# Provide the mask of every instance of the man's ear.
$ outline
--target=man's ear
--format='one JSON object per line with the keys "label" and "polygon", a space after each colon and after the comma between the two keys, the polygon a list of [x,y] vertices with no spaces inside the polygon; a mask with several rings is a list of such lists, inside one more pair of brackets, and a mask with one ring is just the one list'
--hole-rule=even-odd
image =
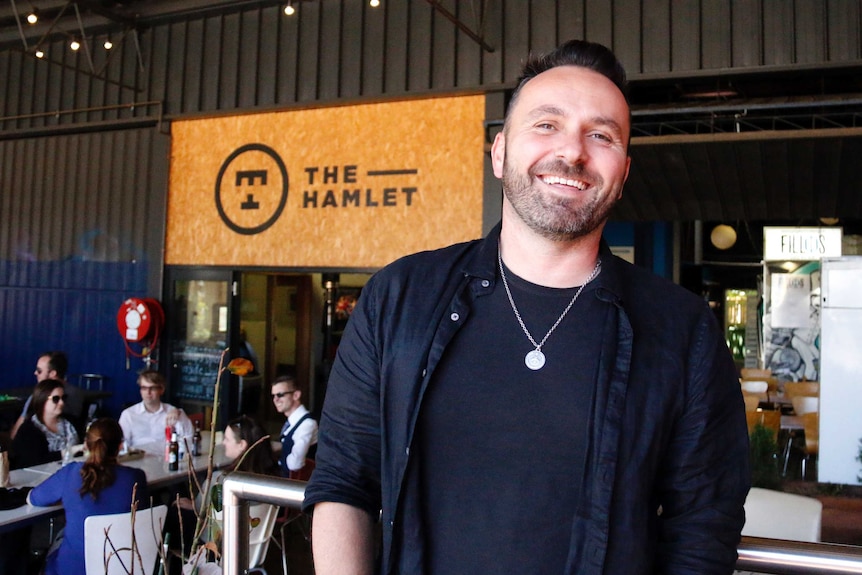
{"label": "man's ear", "polygon": [[505,139],[504,130],[496,134],[491,150],[491,157],[494,174],[498,179],[502,179],[503,173],[503,167],[505,156]]}

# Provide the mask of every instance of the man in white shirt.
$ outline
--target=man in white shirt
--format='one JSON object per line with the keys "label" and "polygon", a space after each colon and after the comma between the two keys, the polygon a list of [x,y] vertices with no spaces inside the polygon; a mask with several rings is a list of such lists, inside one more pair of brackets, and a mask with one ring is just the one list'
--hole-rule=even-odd
{"label": "man in white shirt", "polygon": [[165,428],[172,425],[180,443],[184,445],[183,439],[187,439],[190,446],[193,434],[193,424],[182,410],[160,400],[165,390],[165,377],[156,370],[147,370],[139,373],[138,382],[142,401],[124,410],[120,415],[119,423],[123,431],[126,448],[142,449],[153,454],[163,454],[165,447]]}
{"label": "man in white shirt", "polygon": [[298,479],[308,479],[302,475],[306,462],[306,458],[312,458],[317,444],[318,425],[301,401],[301,391],[297,388],[295,379],[287,374],[275,379],[271,389],[271,395],[275,409],[286,417],[286,421],[281,430],[281,437],[282,449],[279,462],[283,476]]}

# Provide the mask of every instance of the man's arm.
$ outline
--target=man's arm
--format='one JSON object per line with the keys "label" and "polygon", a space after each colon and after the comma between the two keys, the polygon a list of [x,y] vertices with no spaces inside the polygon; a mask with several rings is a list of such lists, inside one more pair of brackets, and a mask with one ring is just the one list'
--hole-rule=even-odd
{"label": "man's arm", "polygon": [[19,417],[14,424],[10,431],[10,439],[14,439],[19,429],[25,420],[24,416],[19,416]]}
{"label": "man's arm", "polygon": [[663,488],[659,561],[665,574],[697,573],[702,574],[730,574],[737,560],[737,549],[744,520],[743,507],[750,484],[748,434],[743,402],[734,364],[723,337],[710,311],[706,310],[702,314],[698,337],[689,352],[687,407],[676,426],[660,482]]}
{"label": "man's arm", "polygon": [[122,430],[126,449],[132,448],[134,442],[131,418],[129,411],[126,409],[121,412],[118,422]]}
{"label": "man's arm", "polygon": [[317,423],[310,419],[303,422],[293,435],[294,444],[290,454],[286,455],[286,463],[289,470],[293,471],[302,469],[304,467],[307,454],[313,438],[317,430]]}
{"label": "man's arm", "polygon": [[10,431],[10,439],[14,439],[20,427],[26,419],[32,399],[32,395],[27,397],[27,398],[23,407],[20,415],[13,426]]}
{"label": "man's arm", "polygon": [[368,513],[358,508],[346,504],[331,502],[321,502],[314,507],[312,544],[315,570],[316,575],[372,575],[374,568],[374,553],[375,549],[372,520]]}
{"label": "man's arm", "polygon": [[191,439],[194,432],[194,428],[193,424],[187,415],[182,409],[174,407],[173,410],[173,422],[167,424],[168,417],[166,417],[166,424],[174,425],[178,435],[178,437]]}

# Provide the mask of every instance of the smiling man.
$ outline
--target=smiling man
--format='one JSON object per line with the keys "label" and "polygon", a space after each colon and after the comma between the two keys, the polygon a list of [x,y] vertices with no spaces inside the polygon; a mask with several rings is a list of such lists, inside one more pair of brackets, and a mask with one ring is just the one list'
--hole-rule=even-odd
{"label": "smiling man", "polygon": [[282,475],[289,478],[308,480],[308,475],[305,469],[307,457],[313,459],[318,439],[318,428],[317,423],[302,403],[302,392],[298,388],[294,377],[289,375],[283,375],[276,378],[271,387],[271,396],[275,410],[286,418],[281,431],[280,440],[282,447],[279,460]]}
{"label": "smiling man", "polygon": [[[527,62],[491,151],[494,172],[504,187],[502,222],[484,239],[403,258],[379,272],[367,284],[343,336],[329,382],[322,418],[316,470],[306,491],[305,507],[314,509],[313,545],[317,575],[422,574],[638,575],[659,573],[730,574],[734,568],[749,483],[747,427],[735,367],[715,318],[700,297],[613,256],[601,236],[610,210],[621,196],[630,165],[628,148],[631,126],[624,71],[613,54],[601,45],[572,40],[549,54]],[[375,546],[376,521],[380,521],[382,549]]]}

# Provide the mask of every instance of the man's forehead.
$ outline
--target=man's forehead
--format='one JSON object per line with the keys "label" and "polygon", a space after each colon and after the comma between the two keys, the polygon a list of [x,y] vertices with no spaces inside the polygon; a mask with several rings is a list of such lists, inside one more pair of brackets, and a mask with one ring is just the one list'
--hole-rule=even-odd
{"label": "man's forehead", "polygon": [[[624,105],[628,113],[629,106],[625,96],[619,87],[610,78],[599,72],[583,66],[563,65],[551,68],[535,76],[524,83],[515,102],[516,107],[522,99],[536,99],[543,100],[549,97],[549,89],[574,89],[586,94],[594,93],[598,90],[607,91],[602,96],[602,101],[606,101],[608,97],[612,99],[619,98],[617,103]],[[555,101],[550,101],[547,105],[553,105]],[[588,86],[584,85],[585,80],[589,82]]]}

